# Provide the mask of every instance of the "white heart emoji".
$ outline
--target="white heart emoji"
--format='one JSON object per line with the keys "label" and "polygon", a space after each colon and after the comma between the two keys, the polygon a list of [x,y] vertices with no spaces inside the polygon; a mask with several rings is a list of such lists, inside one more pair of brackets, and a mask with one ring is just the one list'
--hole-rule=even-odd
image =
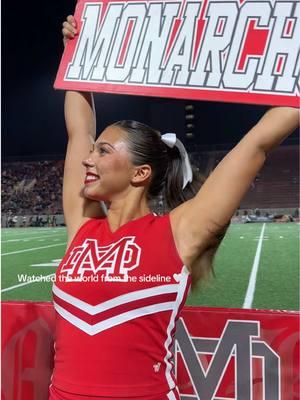
{"label": "white heart emoji", "polygon": [[173,275],[173,279],[174,278],[176,282],[179,282],[181,278],[181,273],[178,274],[174,273]]}

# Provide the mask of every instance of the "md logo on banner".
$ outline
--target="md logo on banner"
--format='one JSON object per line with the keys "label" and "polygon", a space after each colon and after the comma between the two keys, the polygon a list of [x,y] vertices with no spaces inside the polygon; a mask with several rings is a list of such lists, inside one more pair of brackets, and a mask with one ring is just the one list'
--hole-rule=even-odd
{"label": "md logo on banner", "polygon": [[[299,312],[192,307],[185,307],[177,323],[174,367],[182,400],[295,400],[299,398]],[[2,327],[2,383],[1,394],[3,400],[49,400],[48,389],[53,366],[53,339],[55,320],[53,304],[43,302],[22,302],[2,302],[2,317],[5,322]],[[155,363],[154,370],[159,370],[161,366]]]}
{"label": "md logo on banner", "polygon": [[[260,322],[254,321],[228,320],[220,338],[209,338],[191,337],[183,320],[181,317],[177,324],[176,343],[175,341],[176,357],[175,363],[181,396],[181,400],[251,400],[255,398],[253,389],[254,379],[253,367],[255,361],[260,363],[262,391],[260,400],[280,400],[280,358],[265,342],[257,339],[260,335]],[[231,368],[231,377],[226,376]],[[209,362],[203,355],[209,356]],[[230,397],[225,396],[231,390]],[[187,390],[190,394],[184,396]],[[191,389],[196,396],[191,395]],[[182,374],[183,367],[186,374]],[[181,378],[178,374],[178,368],[180,372]]]}

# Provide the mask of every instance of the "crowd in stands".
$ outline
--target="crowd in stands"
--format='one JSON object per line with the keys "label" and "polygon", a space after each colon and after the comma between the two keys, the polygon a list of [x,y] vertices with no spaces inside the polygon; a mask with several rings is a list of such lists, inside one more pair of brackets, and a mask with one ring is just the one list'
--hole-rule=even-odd
{"label": "crowd in stands", "polygon": [[[37,226],[43,226],[48,223],[52,226],[56,223],[48,220],[52,216],[62,214],[62,185],[64,160],[54,161],[16,162],[2,163],[2,215],[6,216],[9,221],[10,226],[14,226],[13,216],[37,216],[43,215],[44,219],[39,218],[26,221],[26,225]],[[299,203],[299,173],[298,169],[299,155],[297,146],[288,146],[279,148],[272,153],[264,168],[256,178],[247,194],[243,200],[240,209],[254,209],[258,207],[266,209],[280,207],[288,207],[297,208]],[[190,152],[191,160],[203,176],[208,176],[225,155],[225,151],[203,152]],[[161,214],[167,211],[163,198],[159,197],[152,204],[152,208],[156,213]]]}
{"label": "crowd in stands", "polygon": [[4,163],[2,166],[2,213],[6,213],[10,212],[15,215],[46,214],[58,214],[62,213],[62,191],[63,161],[40,161],[38,162],[26,162]]}

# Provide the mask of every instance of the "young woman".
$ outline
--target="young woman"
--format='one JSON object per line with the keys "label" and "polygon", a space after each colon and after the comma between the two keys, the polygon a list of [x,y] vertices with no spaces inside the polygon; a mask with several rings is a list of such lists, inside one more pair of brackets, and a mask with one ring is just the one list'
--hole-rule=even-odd
{"label": "young woman", "polygon": [[[92,97],[89,93],[66,92],[65,115],[69,140],[66,155],[63,188],[63,205],[68,234],[68,249],[57,271],[53,294],[57,317],[55,365],[50,390],[50,400],[108,399],[119,400],[123,399],[150,400],[179,399],[173,367],[172,348],[176,320],[189,291],[211,267],[212,259],[231,218],[255,176],[264,164],[267,154],[278,145],[299,125],[299,110],[283,107],[270,109],[258,123],[217,166],[198,192],[194,193],[194,177],[184,148],[174,135],[163,135],[140,123],[133,121],[120,121],[106,128],[96,140],[95,116]],[[169,213],[160,217],[150,213],[149,200],[162,192],[171,209]],[[63,27],[64,42],[76,35],[76,23],[73,16],[69,16]],[[108,207],[107,216],[100,204],[102,200]]]}

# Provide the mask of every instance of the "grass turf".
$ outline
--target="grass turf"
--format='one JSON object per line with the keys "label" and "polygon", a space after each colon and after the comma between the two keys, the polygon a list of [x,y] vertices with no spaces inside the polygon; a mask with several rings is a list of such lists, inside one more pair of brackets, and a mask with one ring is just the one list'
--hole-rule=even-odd
{"label": "grass turf", "polygon": [[[54,273],[59,261],[64,255],[67,237],[65,228],[2,228],[2,291],[2,300],[20,300],[51,301],[51,282],[38,282],[16,287],[8,291],[4,289],[20,284],[20,274],[35,275],[49,275]],[[278,224],[268,223],[265,228],[254,297],[252,308],[265,309],[299,310],[299,224],[294,223]],[[229,229],[220,247],[215,260],[215,270],[216,276],[189,295],[186,305],[242,308],[246,293],[259,238],[262,228],[262,224],[232,224]],[[33,264],[51,264],[42,266],[33,266]]]}

